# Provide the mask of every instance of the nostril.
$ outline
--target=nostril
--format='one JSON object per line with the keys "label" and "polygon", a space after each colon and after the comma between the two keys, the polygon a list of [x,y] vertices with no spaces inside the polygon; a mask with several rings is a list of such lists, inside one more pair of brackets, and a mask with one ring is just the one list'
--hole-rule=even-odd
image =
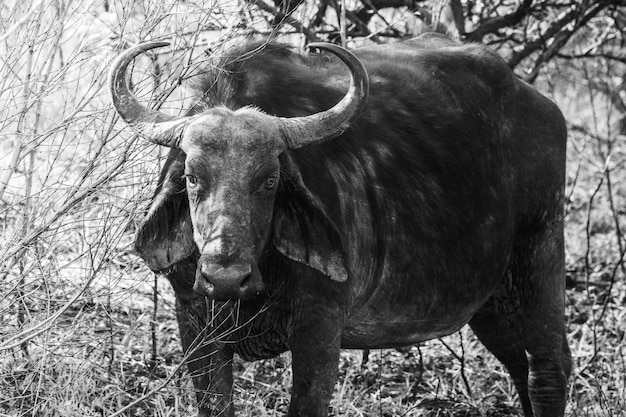
{"label": "nostril", "polygon": [[193,287],[193,289],[196,293],[206,295],[211,295],[215,291],[215,287],[200,270],[197,270]]}
{"label": "nostril", "polygon": [[237,288],[243,284],[249,277],[251,273],[251,268],[249,263],[238,262],[226,265],[224,265],[214,262],[201,264],[199,269],[203,277],[217,288],[224,287]]}
{"label": "nostril", "polygon": [[203,293],[207,296],[214,299],[232,299],[245,298],[254,295],[265,289],[258,268],[254,262],[239,259],[237,261],[227,265],[220,264],[216,262],[216,258],[207,258],[199,261],[194,288],[197,292]]}
{"label": "nostril", "polygon": [[252,275],[252,273],[248,273],[250,274],[245,275],[243,279],[241,280],[240,285],[240,289],[245,289],[245,287],[247,287],[250,281],[250,279]]}
{"label": "nostril", "polygon": [[245,278],[242,282],[240,288],[241,293],[245,296],[251,296],[259,293],[265,289],[265,285],[264,284],[259,270],[257,265],[254,262],[251,266],[251,273],[247,274]]}

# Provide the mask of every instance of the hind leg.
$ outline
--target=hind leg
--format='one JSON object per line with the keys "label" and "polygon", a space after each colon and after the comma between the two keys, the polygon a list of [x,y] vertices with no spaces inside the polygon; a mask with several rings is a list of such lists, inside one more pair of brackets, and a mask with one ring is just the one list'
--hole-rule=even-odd
{"label": "hind leg", "polygon": [[504,364],[510,371],[519,392],[525,415],[537,417],[563,417],[565,406],[567,380],[571,371],[571,357],[565,336],[564,315],[565,291],[563,241],[562,225],[554,225],[534,233],[527,233],[516,243],[510,266],[510,271],[501,285],[470,323],[481,340]]}
{"label": "hind leg", "polygon": [[564,415],[566,392],[566,383],[571,371],[571,358],[565,335],[564,320],[565,282],[562,226],[556,226],[540,232],[525,235],[515,247],[509,271],[502,283],[494,292],[488,301],[470,321],[470,325],[480,340],[509,370],[519,394],[525,417],[559,417]]}
{"label": "hind leg", "polygon": [[531,402],[528,393],[528,362],[522,338],[522,327],[519,309],[519,303],[511,289],[511,277],[509,273],[506,281],[492,295],[488,301],[474,316],[469,323],[471,328],[479,339],[485,346],[508,370],[518,392],[523,411],[526,417],[533,416]]}
{"label": "hind leg", "polygon": [[563,416],[565,407],[567,379],[571,371],[571,360],[565,336],[564,315],[565,291],[565,273],[562,225],[527,237],[517,246],[512,265],[513,275],[519,288],[523,342],[528,357],[529,369],[528,390],[535,417]]}

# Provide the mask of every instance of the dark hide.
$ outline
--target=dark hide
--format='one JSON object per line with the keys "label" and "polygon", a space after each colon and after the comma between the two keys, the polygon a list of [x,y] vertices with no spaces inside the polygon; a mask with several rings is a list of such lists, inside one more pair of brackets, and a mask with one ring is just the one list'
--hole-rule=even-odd
{"label": "dark hide", "polygon": [[[516,78],[497,55],[480,45],[459,45],[433,34],[400,44],[370,47],[354,51],[368,69],[371,89],[366,109],[348,131],[333,140],[280,154],[281,178],[274,205],[273,234],[258,265],[266,288],[256,297],[235,302],[212,302],[192,292],[197,254],[191,234],[183,173],[184,153],[173,151],[166,165],[149,214],[137,236],[137,248],[152,269],[164,272],[175,288],[183,349],[193,352],[189,361],[202,415],[232,414],[232,359],[234,352],[246,360],[272,357],[290,349],[293,355],[294,383],[289,415],[326,416],[336,378],[340,348],[386,348],[402,346],[452,333],[468,322],[481,340],[509,370],[517,388],[525,416],[563,416],[570,357],[564,334],[563,198],[566,133],[563,117],[554,104]],[[253,44],[235,52],[221,63],[219,72],[207,72],[198,84],[199,98],[191,113],[220,105],[235,109],[251,104],[270,114],[284,117],[302,116],[327,109],[343,97],[348,84],[346,68],[330,56],[302,57],[282,45]]]}

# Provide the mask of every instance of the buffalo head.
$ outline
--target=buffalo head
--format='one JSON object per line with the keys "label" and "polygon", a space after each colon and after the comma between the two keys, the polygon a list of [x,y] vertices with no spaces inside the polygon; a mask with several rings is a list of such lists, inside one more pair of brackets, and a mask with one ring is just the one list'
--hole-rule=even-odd
{"label": "buffalo head", "polygon": [[110,90],[115,108],[128,125],[143,137],[154,143],[182,150],[186,155],[184,172],[194,239],[200,253],[193,290],[215,299],[244,298],[260,292],[264,287],[257,263],[272,235],[272,224],[275,194],[281,179],[279,156],[282,152],[333,138],[345,131],[364,106],[368,90],[367,73],[359,60],[343,48],[330,44],[310,44],[315,48],[326,50],[336,55],[347,65],[351,75],[350,88],[344,98],[331,109],[305,117],[283,118],[269,115],[255,108],[248,107],[232,110],[225,107],[216,107],[196,115],[185,117],[170,116],[144,106],[132,95],[126,81],[127,66],[136,56],[151,49],[168,45],[164,42],[147,42],[128,49],[115,60],[110,71]]}

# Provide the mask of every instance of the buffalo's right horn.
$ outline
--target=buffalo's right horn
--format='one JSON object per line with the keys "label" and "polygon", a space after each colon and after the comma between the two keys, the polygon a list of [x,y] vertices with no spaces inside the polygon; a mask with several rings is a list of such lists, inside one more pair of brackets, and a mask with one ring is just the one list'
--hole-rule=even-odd
{"label": "buffalo's right horn", "polygon": [[125,122],[141,136],[154,143],[174,148],[178,148],[188,118],[168,115],[141,105],[131,92],[126,81],[126,73],[128,65],[140,54],[152,49],[169,45],[169,42],[145,42],[137,45],[124,51],[113,63],[109,75],[109,87],[113,103],[117,111]]}

